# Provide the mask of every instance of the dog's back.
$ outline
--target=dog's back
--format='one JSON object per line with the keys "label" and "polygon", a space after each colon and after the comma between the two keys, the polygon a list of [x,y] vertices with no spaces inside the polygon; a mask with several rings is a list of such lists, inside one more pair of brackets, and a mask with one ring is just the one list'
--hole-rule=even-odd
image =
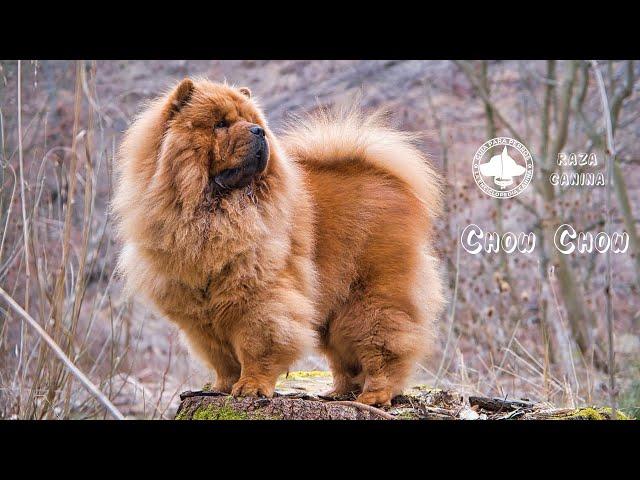
{"label": "dog's back", "polygon": [[316,207],[316,240],[315,261],[320,277],[320,297],[318,303],[320,314],[325,319],[321,333],[322,347],[327,355],[334,374],[336,393],[365,389],[360,400],[370,403],[384,403],[400,391],[414,362],[427,351],[434,332],[434,322],[444,303],[439,275],[430,252],[429,241],[433,220],[440,212],[440,189],[434,171],[413,143],[414,137],[384,126],[379,115],[364,118],[355,109],[336,113],[323,111],[297,123],[282,138],[284,149],[303,167]]}

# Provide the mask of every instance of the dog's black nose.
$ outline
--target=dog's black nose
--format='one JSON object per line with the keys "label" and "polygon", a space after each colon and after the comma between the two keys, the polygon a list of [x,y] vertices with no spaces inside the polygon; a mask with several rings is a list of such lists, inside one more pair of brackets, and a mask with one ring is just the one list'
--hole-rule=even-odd
{"label": "dog's black nose", "polygon": [[263,128],[257,125],[250,127],[251,134],[252,133],[263,137],[265,136],[265,132]]}

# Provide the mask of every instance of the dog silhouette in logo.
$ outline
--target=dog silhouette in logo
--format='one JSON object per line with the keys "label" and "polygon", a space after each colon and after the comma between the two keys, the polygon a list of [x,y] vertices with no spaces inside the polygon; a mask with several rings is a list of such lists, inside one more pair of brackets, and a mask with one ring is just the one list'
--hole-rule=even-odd
{"label": "dog silhouette in logo", "polygon": [[494,183],[502,189],[504,189],[514,183],[514,178],[523,175],[526,171],[525,167],[518,165],[514,159],[508,154],[506,145],[500,155],[496,155],[491,157],[490,161],[484,164],[480,165],[480,171],[483,176],[489,177],[493,177]]}

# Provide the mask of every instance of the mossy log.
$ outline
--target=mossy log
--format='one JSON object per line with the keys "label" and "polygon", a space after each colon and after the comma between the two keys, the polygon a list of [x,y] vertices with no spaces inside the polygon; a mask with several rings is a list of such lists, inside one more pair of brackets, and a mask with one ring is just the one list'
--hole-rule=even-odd
{"label": "mossy log", "polygon": [[[276,395],[272,398],[235,398],[223,393],[212,391],[208,384],[202,391],[189,391],[181,394],[181,403],[174,418],[182,420],[356,420],[393,420],[397,419],[416,420],[482,420],[487,419],[604,420],[611,419],[611,409],[607,407],[586,407],[575,409],[558,409],[547,403],[539,403],[524,399],[504,399],[473,396],[467,397],[454,391],[434,389],[420,384],[408,389],[403,395],[396,397],[390,407],[377,408],[360,404],[349,398],[330,399],[321,394],[331,386],[331,376],[329,372],[314,371],[310,372],[292,372],[281,378],[276,387]],[[617,419],[628,419],[622,412],[618,412]]]}

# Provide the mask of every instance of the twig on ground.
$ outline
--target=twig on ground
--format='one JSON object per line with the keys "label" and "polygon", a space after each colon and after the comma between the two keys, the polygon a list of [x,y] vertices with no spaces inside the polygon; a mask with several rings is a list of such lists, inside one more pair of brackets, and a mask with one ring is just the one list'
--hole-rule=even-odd
{"label": "twig on ground", "polygon": [[368,405],[353,401],[332,401],[326,403],[337,405],[351,406],[374,414],[388,420],[396,420],[396,417],[388,413],[383,410],[370,405]]}

